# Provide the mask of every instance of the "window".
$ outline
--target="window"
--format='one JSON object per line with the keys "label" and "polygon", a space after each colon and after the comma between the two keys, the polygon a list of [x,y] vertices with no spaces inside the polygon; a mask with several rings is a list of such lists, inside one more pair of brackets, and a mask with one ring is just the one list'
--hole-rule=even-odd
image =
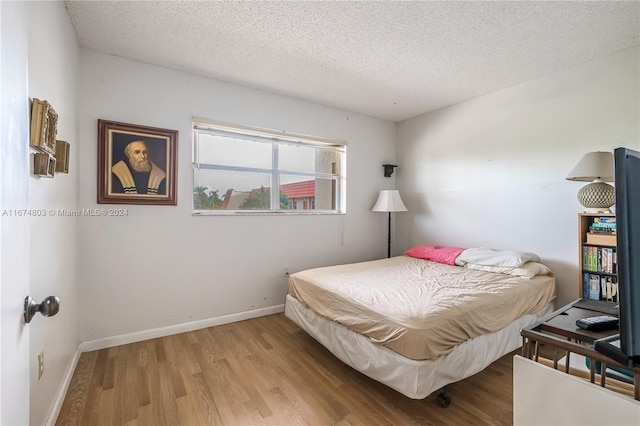
{"label": "window", "polygon": [[193,206],[194,214],[279,213],[299,214],[304,213],[336,214],[345,212],[345,188],[346,142],[337,141],[276,131],[219,123],[194,117],[194,138],[193,161],[194,177]]}

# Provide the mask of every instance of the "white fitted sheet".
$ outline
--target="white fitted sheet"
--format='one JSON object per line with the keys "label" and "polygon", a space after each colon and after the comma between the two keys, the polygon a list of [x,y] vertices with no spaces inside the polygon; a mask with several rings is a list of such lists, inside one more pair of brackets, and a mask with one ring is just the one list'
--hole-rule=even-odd
{"label": "white fitted sheet", "polygon": [[289,293],[313,311],[405,356],[416,360],[435,359],[448,353],[459,344],[472,338],[500,330],[523,315],[537,312],[555,297],[555,278],[551,276],[537,276],[531,279],[500,273],[481,271],[404,256],[385,259],[310,269],[293,274],[289,277]]}
{"label": "white fitted sheet", "polygon": [[350,330],[339,324],[317,314],[305,306],[290,294],[286,296],[285,315],[293,321],[342,361],[353,368],[369,377],[386,385],[410,398],[421,399],[449,384],[466,378],[481,371],[494,361],[521,346],[520,330],[525,327],[541,319],[553,310],[553,302],[549,303],[537,313],[524,315],[499,331],[472,338],[458,345],[448,354],[435,359],[425,360],[415,360],[405,357],[390,349],[374,343],[367,337]]}

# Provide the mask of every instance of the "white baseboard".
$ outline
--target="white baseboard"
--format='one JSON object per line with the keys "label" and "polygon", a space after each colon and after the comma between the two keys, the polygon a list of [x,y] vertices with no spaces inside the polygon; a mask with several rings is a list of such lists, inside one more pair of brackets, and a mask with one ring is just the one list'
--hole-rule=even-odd
{"label": "white baseboard", "polygon": [[48,417],[45,422],[46,426],[51,426],[55,425],[61,409],[70,384],[81,354],[80,345],[79,345],[68,367],[63,380]]}
{"label": "white baseboard", "polygon": [[171,335],[200,329],[225,324],[259,317],[284,312],[284,304],[270,307],[201,320],[148,330],[84,342],[80,342],[79,349],[82,352],[88,352],[125,344],[137,342]]}

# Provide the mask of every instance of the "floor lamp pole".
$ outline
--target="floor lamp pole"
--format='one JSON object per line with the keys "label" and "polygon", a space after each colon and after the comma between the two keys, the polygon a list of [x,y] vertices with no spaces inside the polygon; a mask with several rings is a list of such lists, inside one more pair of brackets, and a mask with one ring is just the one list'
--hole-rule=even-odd
{"label": "floor lamp pole", "polygon": [[390,258],[391,250],[391,212],[388,212],[388,256],[386,257]]}
{"label": "floor lamp pole", "polygon": [[391,258],[391,212],[398,212],[407,211],[406,207],[402,201],[397,190],[381,190],[378,199],[372,210],[375,212],[388,212],[388,228],[387,251],[387,257]]}

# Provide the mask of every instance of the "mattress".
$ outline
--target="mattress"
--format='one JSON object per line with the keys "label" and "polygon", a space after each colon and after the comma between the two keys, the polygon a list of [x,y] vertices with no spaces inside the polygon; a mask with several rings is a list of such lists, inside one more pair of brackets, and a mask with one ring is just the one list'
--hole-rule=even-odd
{"label": "mattress", "polygon": [[312,269],[290,275],[288,292],[305,306],[320,315],[366,337],[373,343],[385,346],[403,356],[415,360],[435,359],[449,353],[459,344],[475,337],[499,331],[522,316],[539,312],[555,297],[555,278],[551,276],[539,276],[528,278],[475,270],[428,261],[407,256],[400,256],[387,259]]}

